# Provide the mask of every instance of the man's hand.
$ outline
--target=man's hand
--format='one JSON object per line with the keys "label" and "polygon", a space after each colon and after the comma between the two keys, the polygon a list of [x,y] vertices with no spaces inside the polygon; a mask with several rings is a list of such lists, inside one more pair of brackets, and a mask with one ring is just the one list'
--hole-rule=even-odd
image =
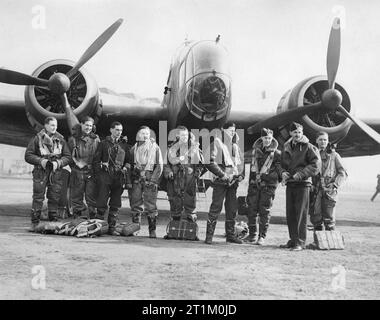
{"label": "man's hand", "polygon": [[230,177],[225,174],[224,173],[223,177],[220,178],[221,180],[226,182],[230,181]]}
{"label": "man's hand", "polygon": [[290,175],[288,172],[283,172],[282,175],[282,181],[285,182],[289,179]]}
{"label": "man's hand", "polygon": [[297,181],[298,181],[302,180],[302,176],[301,173],[297,172],[293,175],[293,179]]}
{"label": "man's hand", "polygon": [[48,160],[46,159],[42,159],[41,161],[41,165],[45,171],[46,168],[46,164],[47,166]]}
{"label": "man's hand", "polygon": [[168,175],[168,179],[172,179],[170,180],[174,179],[174,175],[173,172],[169,172]]}
{"label": "man's hand", "polygon": [[52,162],[53,166],[53,172],[55,172],[58,168],[59,167],[58,162],[54,161]]}
{"label": "man's hand", "polygon": [[240,175],[238,177],[238,182],[240,182],[244,180],[244,177]]}

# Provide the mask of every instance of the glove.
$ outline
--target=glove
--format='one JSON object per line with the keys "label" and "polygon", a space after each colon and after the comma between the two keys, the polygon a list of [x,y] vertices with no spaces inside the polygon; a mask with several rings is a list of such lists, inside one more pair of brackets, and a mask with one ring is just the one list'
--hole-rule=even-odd
{"label": "glove", "polygon": [[42,159],[41,161],[41,165],[45,171],[46,168],[46,164],[47,166],[48,160],[46,159]]}
{"label": "glove", "polygon": [[261,180],[263,181],[267,181],[268,179],[268,174],[263,174],[265,173],[261,174]]}
{"label": "glove", "polygon": [[297,181],[303,180],[302,179],[301,173],[297,172],[293,175],[293,179]]}
{"label": "glove", "polygon": [[290,176],[291,175],[287,172],[283,172],[282,175],[282,181],[286,182],[289,178]]}
{"label": "glove", "polygon": [[230,177],[229,177],[225,174],[224,173],[223,177],[219,178],[223,181],[227,181],[226,182],[230,181]]}
{"label": "glove", "polygon": [[55,172],[58,168],[59,167],[58,162],[54,161],[52,162],[53,166],[53,172]]}

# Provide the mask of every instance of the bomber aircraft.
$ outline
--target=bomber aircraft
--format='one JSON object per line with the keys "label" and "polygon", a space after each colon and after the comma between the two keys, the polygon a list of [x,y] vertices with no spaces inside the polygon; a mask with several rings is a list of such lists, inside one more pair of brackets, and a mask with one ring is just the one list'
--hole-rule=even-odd
{"label": "bomber aircraft", "polygon": [[308,137],[313,141],[317,132],[322,130],[328,132],[331,143],[338,143],[337,151],[344,157],[360,156],[380,154],[380,118],[363,121],[353,116],[349,94],[336,80],[340,55],[341,28],[339,18],[335,18],[330,33],[327,54],[327,75],[312,76],[301,81],[281,97],[276,112],[234,111],[231,105],[231,78],[228,62],[228,51],[222,44],[219,35],[215,40],[199,41],[185,41],[175,54],[172,60],[162,102],[152,99],[139,101],[125,94],[117,94],[110,90],[103,88],[99,89],[95,80],[83,67],[113,35],[123,22],[120,18],[101,34],[83,54],[77,62],[62,59],[49,61],[38,67],[31,75],[0,68],[0,82],[9,84],[26,86],[24,99],[4,99],[0,97],[0,143],[18,146],[25,146],[34,134],[43,127],[43,119],[48,116],[55,116],[59,122],[59,131],[67,137],[70,133],[72,128],[82,116],[88,115],[95,119],[98,133],[102,137],[108,134],[109,125],[114,121],[125,123],[126,134],[132,138],[140,125],[147,125],[157,132],[159,121],[167,121],[167,129],[171,130],[181,123],[191,129],[208,129],[219,128],[227,121],[235,122],[238,128],[244,129],[245,134],[244,143],[245,159],[248,161],[253,143],[260,133],[261,128],[266,127],[273,129],[281,146],[289,137],[287,127],[291,121],[301,122]]}

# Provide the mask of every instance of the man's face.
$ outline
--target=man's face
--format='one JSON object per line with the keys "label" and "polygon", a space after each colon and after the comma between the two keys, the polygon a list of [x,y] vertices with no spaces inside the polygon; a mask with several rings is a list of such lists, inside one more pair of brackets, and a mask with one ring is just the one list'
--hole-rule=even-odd
{"label": "man's face", "polygon": [[188,138],[189,134],[187,130],[181,130],[179,133],[179,139],[180,143],[183,143],[184,144],[188,142]]}
{"label": "man's face", "polygon": [[57,130],[57,121],[55,120],[50,120],[49,123],[45,124],[45,128],[49,135],[50,134],[54,134]]}
{"label": "man's face", "polygon": [[146,140],[150,139],[150,130],[148,128],[144,128],[139,131],[139,134],[138,141],[148,141]]}
{"label": "man's face", "polygon": [[123,129],[122,125],[116,125],[115,127],[110,129],[111,135],[112,138],[115,139],[119,139],[122,133]]}
{"label": "man's face", "polygon": [[298,142],[302,139],[303,135],[303,129],[299,128],[297,128],[297,129],[290,132],[290,134],[292,137],[294,142]]}
{"label": "man's face", "polygon": [[88,134],[92,131],[93,127],[93,122],[89,120],[90,121],[87,121],[83,123],[81,123],[81,129],[83,133]]}
{"label": "man's face", "polygon": [[327,135],[322,135],[318,137],[316,141],[319,148],[320,149],[324,150],[327,147],[329,140]]}
{"label": "man's face", "polygon": [[264,148],[265,147],[267,147],[271,145],[273,138],[274,137],[269,135],[267,136],[263,136],[262,139]]}

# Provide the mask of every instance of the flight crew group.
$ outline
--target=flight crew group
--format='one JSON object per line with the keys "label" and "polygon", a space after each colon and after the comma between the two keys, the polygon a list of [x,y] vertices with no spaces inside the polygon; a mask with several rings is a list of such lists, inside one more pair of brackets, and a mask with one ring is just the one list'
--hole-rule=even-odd
{"label": "flight crew group", "polygon": [[[244,161],[238,142],[235,123],[228,123],[223,126],[221,136],[214,137],[209,148],[210,161],[204,161],[202,153],[193,135],[183,126],[177,127],[177,139],[168,147],[167,164],[164,164],[160,148],[150,136],[150,127],[142,126],[137,132],[135,145],[130,146],[126,137],[122,137],[123,125],[118,122],[111,123],[110,134],[102,142],[93,131],[94,120],[88,116],[82,119],[67,143],[57,131],[57,120],[53,117],[48,117],[42,130],[30,141],[25,154],[25,161],[33,165],[33,198],[31,216],[32,232],[40,220],[43,202],[46,192],[49,221],[58,221],[58,204],[63,183],[63,167],[71,165],[70,185],[71,199],[74,217],[84,216],[87,208],[89,218],[104,219],[108,209],[109,235],[119,235],[116,228],[123,190],[128,190],[133,223],[141,224],[142,213],[147,214],[149,237],[156,238],[157,200],[158,186],[162,174],[167,182],[167,191],[172,219],[180,221],[183,211],[189,221],[196,221],[196,180],[208,169],[214,177],[212,200],[208,216],[205,243],[211,244],[217,221],[224,201],[226,241],[240,244],[244,242],[235,235],[235,220],[238,208],[237,193],[238,184],[244,179]],[[262,129],[260,138],[254,142],[247,197],[249,234],[243,241],[260,245],[264,244],[270,221],[270,213],[278,183],[286,184],[286,216],[290,240],[282,247],[298,251],[305,248],[308,213],[315,230],[335,230],[335,207],[337,190],[347,176],[339,154],[329,146],[327,133],[323,132],[317,134],[317,148],[311,144],[303,132],[303,125],[293,122],[290,127],[291,138],[286,142],[282,154],[278,149],[278,144],[271,129]]]}

